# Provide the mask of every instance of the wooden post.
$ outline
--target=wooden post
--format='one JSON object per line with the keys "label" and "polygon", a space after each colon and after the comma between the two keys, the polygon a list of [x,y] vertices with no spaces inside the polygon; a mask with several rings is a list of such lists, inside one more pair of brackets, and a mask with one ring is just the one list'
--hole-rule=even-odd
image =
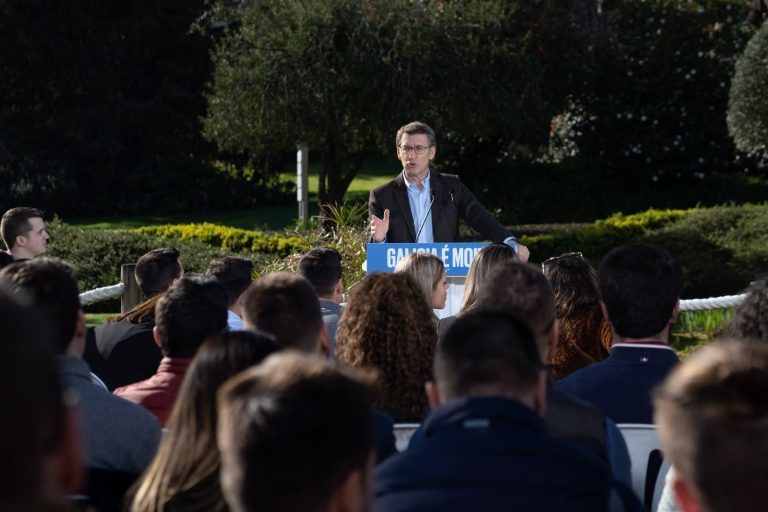
{"label": "wooden post", "polygon": [[135,278],[135,272],[136,264],[121,264],[121,282],[126,286],[121,297],[121,313],[124,313],[130,310],[142,301],[142,293]]}

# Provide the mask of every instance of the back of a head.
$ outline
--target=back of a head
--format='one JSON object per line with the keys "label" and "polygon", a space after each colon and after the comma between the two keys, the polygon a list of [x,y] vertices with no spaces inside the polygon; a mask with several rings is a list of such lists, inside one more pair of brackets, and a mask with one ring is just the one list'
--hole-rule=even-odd
{"label": "back of a head", "polygon": [[711,512],[723,512],[735,510],[753,510],[768,499],[768,377],[768,344],[739,341],[726,341],[702,347],[674,369],[654,394],[655,418],[664,452],[670,459],[678,474],[701,503],[702,509]]}
{"label": "back of a head", "polygon": [[317,353],[319,336],[323,323],[318,298],[310,283],[304,278],[298,275],[284,272],[266,274],[254,282],[245,294],[243,312],[243,318],[247,328],[255,328],[271,334],[284,346],[310,353]]}
{"label": "back of a head", "polygon": [[26,235],[32,227],[28,219],[35,218],[43,218],[44,212],[38,209],[29,207],[15,207],[5,212],[0,221],[0,234],[6,246],[9,250],[13,248],[16,243],[16,237]]}
{"label": "back of a head", "polygon": [[525,320],[534,332],[540,344],[545,343],[550,329],[555,319],[555,311],[554,296],[551,286],[540,270],[530,264],[516,261],[507,261],[499,264],[490,272],[485,287],[481,290],[477,300],[476,306],[485,309],[491,309],[513,314]]}
{"label": "back of a head", "polygon": [[744,300],[736,309],[734,316],[726,325],[724,330],[727,336],[739,339],[747,339],[764,342],[768,342],[768,279],[761,279],[750,286],[746,292],[747,295]]}
{"label": "back of a head", "polygon": [[137,262],[135,270],[135,278],[141,290],[145,297],[150,297],[155,294],[164,292],[170,287],[174,280],[179,278],[182,272],[182,268],[179,258],[179,253],[176,249],[168,248],[155,249],[141,256]]}
{"label": "back of a head", "polygon": [[0,422],[0,453],[3,463],[0,467],[0,509],[4,510],[12,505],[38,499],[45,494],[46,458],[59,447],[64,432],[65,410],[61,386],[52,348],[45,340],[46,319],[36,315],[29,309],[20,305],[4,288],[0,288],[0,323],[3,327],[2,343],[0,343],[0,406],[6,415],[6,420]]}
{"label": "back of a head", "polygon": [[271,354],[280,350],[277,341],[269,334],[244,331],[219,333],[202,344],[194,358],[185,376],[156,457],[137,485],[137,490],[131,508],[137,512],[169,509],[200,510],[218,510],[223,502],[219,482],[219,459],[216,444],[216,393],[225,381],[240,372],[262,361]]}
{"label": "back of a head", "polygon": [[519,261],[517,254],[511,247],[503,243],[491,243],[481,249],[472,261],[467,276],[462,307],[462,311],[467,310],[475,304],[480,291],[484,288],[491,270],[498,266],[500,263],[508,261]]}
{"label": "back of a head", "polygon": [[368,481],[368,470],[374,445],[370,386],[343,370],[336,369],[323,359],[294,352],[287,352],[271,356],[260,365],[243,372],[226,383],[219,393],[219,421],[218,444],[222,458],[221,475],[222,489],[228,505],[234,512],[300,510],[305,512],[326,511],[334,493],[354,471],[360,471],[363,485]]}
{"label": "back of a head", "polygon": [[54,350],[59,354],[63,354],[72,342],[76,327],[78,313],[81,308],[77,283],[72,274],[72,268],[62,260],[54,258],[37,258],[33,260],[18,261],[0,270],[0,282],[22,302],[26,302],[35,309],[37,316],[44,319],[50,327],[50,339]]}
{"label": "back of a head", "polygon": [[433,313],[422,293],[409,274],[392,274],[376,273],[366,277],[353,290],[339,324],[336,335],[335,358],[339,363],[358,368],[374,368],[378,372],[380,392],[375,405],[399,420],[421,419],[428,407],[423,385],[432,378],[432,364],[437,337]]}
{"label": "back of a head", "polygon": [[231,307],[245,290],[249,287],[252,281],[251,277],[254,267],[253,262],[246,258],[230,256],[213,259],[210,263],[208,268],[206,274],[215,277],[223,286],[227,294],[228,300],[228,305]]}
{"label": "back of a head", "polygon": [[437,348],[434,365],[435,383],[447,401],[469,396],[488,396],[497,395],[520,400],[532,393],[538,376],[544,367],[541,360],[535,337],[527,323],[513,315],[499,311],[475,309],[457,318]]}
{"label": "back of a head", "polygon": [[607,309],[611,324],[616,334],[624,338],[645,338],[661,333],[668,324],[682,289],[682,270],[670,253],[664,249],[652,245],[632,244],[613,249],[603,260],[598,271],[601,298]]}
{"label": "back of a head", "polygon": [[155,320],[161,342],[161,349],[166,357],[191,358],[205,339],[223,331],[227,324],[227,298],[224,289],[214,277],[188,274],[172,285],[158,302],[156,307]]}
{"label": "back of a head", "polygon": [[597,281],[597,274],[593,267],[583,257],[580,253],[570,253],[548,259],[542,263],[542,270],[545,276],[549,281],[554,291],[557,314],[557,318],[564,318],[580,307],[596,305],[600,300]]}
{"label": "back of a head", "polygon": [[336,284],[342,277],[342,261],[340,253],[336,250],[331,248],[319,248],[311,250],[301,257],[298,266],[298,273],[310,282],[319,297],[329,297],[333,295]]}
{"label": "back of a head", "polygon": [[431,303],[432,297],[432,293],[442,279],[445,269],[443,261],[433,254],[424,252],[410,253],[399,261],[395,269],[395,273],[405,273],[410,275],[425,295],[427,301]]}

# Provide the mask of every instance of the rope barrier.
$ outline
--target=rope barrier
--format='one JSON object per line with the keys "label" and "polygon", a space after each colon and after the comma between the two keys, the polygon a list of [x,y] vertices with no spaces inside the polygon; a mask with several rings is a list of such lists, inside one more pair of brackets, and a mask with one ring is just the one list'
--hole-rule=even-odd
{"label": "rope barrier", "polygon": [[[699,299],[680,300],[680,311],[699,311],[720,309],[738,306],[745,298],[747,294],[741,294]],[[87,291],[80,294],[80,301],[82,306],[86,306],[103,300],[120,297],[125,289],[125,285],[122,282],[111,286],[102,287]]]}
{"label": "rope barrier", "polygon": [[680,300],[680,311],[698,311],[720,309],[738,306],[745,298],[747,294],[741,294],[737,295],[731,295],[699,299]]}
{"label": "rope barrier", "polygon": [[114,285],[98,288],[84,292],[79,295],[81,305],[86,306],[103,300],[120,297],[123,294],[125,287],[124,283],[119,283]]}

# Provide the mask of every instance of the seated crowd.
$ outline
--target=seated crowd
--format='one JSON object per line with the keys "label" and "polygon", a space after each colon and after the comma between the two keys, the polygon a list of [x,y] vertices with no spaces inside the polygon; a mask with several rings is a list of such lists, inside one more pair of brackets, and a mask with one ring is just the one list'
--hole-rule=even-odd
{"label": "seated crowd", "polygon": [[[167,511],[534,511],[642,511],[650,506],[632,485],[630,455],[620,427],[627,424],[656,425],[662,450],[672,466],[659,510],[710,511],[749,510],[768,496],[768,321],[768,281],[756,281],[724,332],[728,340],[713,343],[681,361],[669,346],[671,328],[679,312],[683,272],[668,250],[640,243],[614,248],[595,271],[578,252],[545,260],[541,268],[522,262],[506,244],[489,244],[478,253],[469,270],[462,309],[454,316],[439,320],[434,311],[445,307],[447,284],[443,262],[430,255],[409,255],[392,274],[371,274],[355,285],[344,305],[341,257],[334,249],[316,248],[303,255],[296,273],[270,273],[252,281],[253,263],[245,258],[215,258],[204,274],[185,274],[178,251],[158,248],[139,258],[135,276],[146,300],[128,312],[94,328],[86,328],[73,269],[64,261],[43,256],[48,238],[40,210],[18,207],[4,214],[0,230],[7,247],[0,276],[0,318],[5,332],[0,348],[0,400],[11,418],[1,422],[0,453],[5,461],[0,479],[0,511],[96,510]],[[397,452],[394,433],[398,423],[418,424],[405,451]]]}

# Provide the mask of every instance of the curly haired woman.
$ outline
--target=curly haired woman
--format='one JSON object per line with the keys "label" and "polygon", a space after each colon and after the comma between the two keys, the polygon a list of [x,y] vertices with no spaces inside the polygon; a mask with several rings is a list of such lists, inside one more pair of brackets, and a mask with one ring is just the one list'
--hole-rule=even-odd
{"label": "curly haired woman", "polygon": [[398,421],[421,421],[428,409],[424,388],[425,382],[432,379],[432,364],[437,338],[432,311],[423,292],[408,274],[374,274],[367,277],[354,289],[340,321],[337,333],[335,355],[337,361],[348,366],[373,369],[378,372],[379,396],[375,403],[376,408],[388,413]]}

